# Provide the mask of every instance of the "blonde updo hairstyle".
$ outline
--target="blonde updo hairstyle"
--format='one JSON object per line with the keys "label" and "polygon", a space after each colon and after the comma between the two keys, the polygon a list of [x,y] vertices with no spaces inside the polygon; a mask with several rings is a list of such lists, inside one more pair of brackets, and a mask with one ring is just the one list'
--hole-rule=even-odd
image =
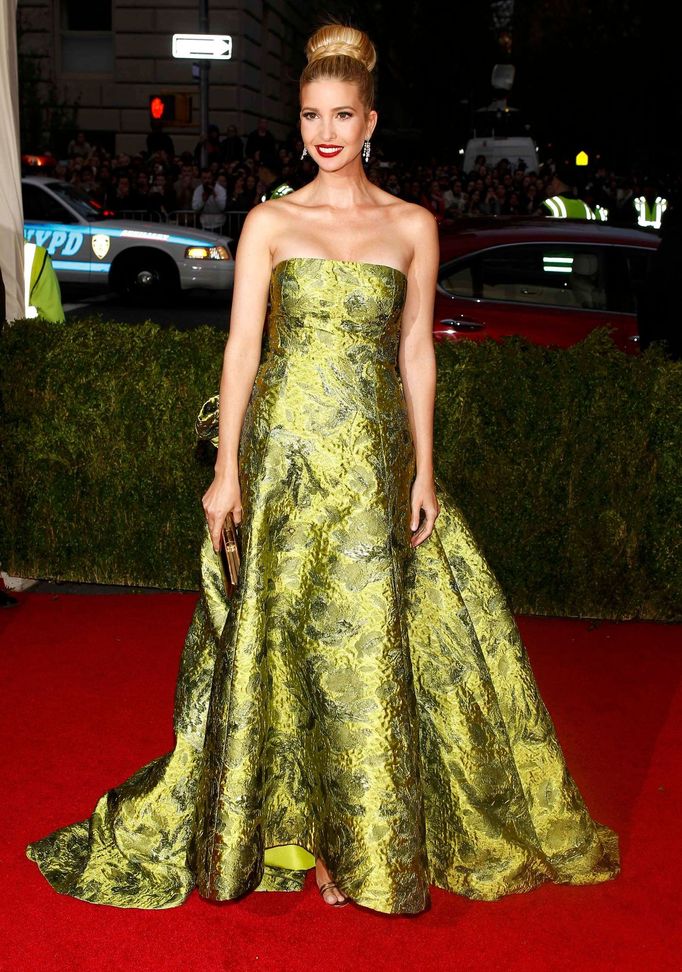
{"label": "blonde updo hairstyle", "polygon": [[368,113],[374,106],[374,78],[372,72],[376,62],[376,52],[373,43],[364,32],[349,26],[338,24],[328,24],[318,29],[310,38],[306,46],[307,65],[302,72],[300,80],[300,90],[308,83],[324,80],[333,80],[356,84],[359,89],[360,100]]}

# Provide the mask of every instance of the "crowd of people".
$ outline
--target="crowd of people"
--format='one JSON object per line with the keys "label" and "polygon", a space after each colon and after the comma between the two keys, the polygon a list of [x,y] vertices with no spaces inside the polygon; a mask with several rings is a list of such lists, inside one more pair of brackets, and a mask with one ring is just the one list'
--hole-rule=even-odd
{"label": "crowd of people", "polygon": [[[262,118],[255,129],[244,138],[230,125],[222,138],[219,129],[213,125],[192,151],[176,153],[172,138],[159,127],[148,134],[145,152],[113,155],[88,140],[86,133],[79,132],[68,146],[68,156],[53,165],[55,176],[83,189],[104,208],[118,216],[141,212],[160,219],[178,211],[199,214],[202,227],[220,230],[228,212],[246,212],[268,195],[274,186],[286,181],[294,189],[310,180],[317,170],[309,156],[300,160],[303,147],[298,130],[277,141]],[[391,194],[429,208],[440,223],[469,216],[532,215],[543,211],[540,204],[548,196],[554,166],[548,161],[535,172],[506,158],[492,167],[482,155],[466,173],[458,159],[405,162],[389,160],[374,149],[368,168],[369,178]],[[607,208],[610,222],[626,225],[635,225],[634,199],[650,187],[650,180],[635,173],[620,176],[601,165],[580,181],[580,195],[589,205]],[[656,191],[669,196],[678,194],[679,186],[655,186]]]}

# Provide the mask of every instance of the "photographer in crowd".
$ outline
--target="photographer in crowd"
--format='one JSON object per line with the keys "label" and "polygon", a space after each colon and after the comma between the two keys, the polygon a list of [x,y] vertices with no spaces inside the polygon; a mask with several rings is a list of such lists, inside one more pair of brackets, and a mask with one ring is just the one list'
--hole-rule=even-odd
{"label": "photographer in crowd", "polygon": [[223,225],[227,199],[226,192],[222,185],[214,179],[214,175],[210,168],[203,168],[200,174],[201,181],[199,186],[195,189],[192,201],[192,209],[200,215],[200,221],[203,229],[215,232],[220,232]]}

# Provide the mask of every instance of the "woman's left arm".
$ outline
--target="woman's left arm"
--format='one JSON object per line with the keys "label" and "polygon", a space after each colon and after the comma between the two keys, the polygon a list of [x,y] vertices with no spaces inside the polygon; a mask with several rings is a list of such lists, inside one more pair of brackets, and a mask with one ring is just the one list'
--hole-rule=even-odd
{"label": "woman's left arm", "polygon": [[430,536],[440,509],[435,493],[433,461],[433,422],[436,380],[436,364],[433,340],[433,315],[439,259],[439,245],[437,224],[432,214],[420,207],[414,206],[410,216],[410,235],[415,242],[413,258],[409,268],[406,299],[403,313],[398,361],[415,449],[416,473],[411,492],[411,546],[417,546]]}

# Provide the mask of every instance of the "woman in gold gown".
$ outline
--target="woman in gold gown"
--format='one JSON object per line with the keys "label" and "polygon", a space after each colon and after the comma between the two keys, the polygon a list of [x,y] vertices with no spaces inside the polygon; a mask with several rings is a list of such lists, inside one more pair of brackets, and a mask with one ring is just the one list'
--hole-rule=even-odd
{"label": "woman in gold gown", "polygon": [[[374,49],[366,34],[333,24],[312,35],[301,81],[301,130],[306,150],[320,169],[306,187],[251,211],[239,242],[230,332],[224,356],[215,477],[203,500],[208,525],[202,554],[203,587],[182,655],[175,702],[175,747],[102,796],[91,817],[32,842],[26,851],[58,892],[117,907],[166,908],[180,904],[194,888],[211,901],[234,899],[252,890],[296,890],[312,866],[325,903],[355,902],[384,913],[414,913],[428,906],[430,884],[484,901],[531,889],[544,881],[578,884],[605,881],[619,873],[618,835],[592,819],[568,770],[508,603],[458,508],[433,473],[432,437],[435,374],[432,317],[438,260],[437,228],[429,212],[385,193],[367,179],[362,166],[377,119],[373,106]],[[216,552],[227,511],[241,524],[242,560],[237,592],[226,599]],[[268,293],[271,300],[267,354],[258,362]]]}

